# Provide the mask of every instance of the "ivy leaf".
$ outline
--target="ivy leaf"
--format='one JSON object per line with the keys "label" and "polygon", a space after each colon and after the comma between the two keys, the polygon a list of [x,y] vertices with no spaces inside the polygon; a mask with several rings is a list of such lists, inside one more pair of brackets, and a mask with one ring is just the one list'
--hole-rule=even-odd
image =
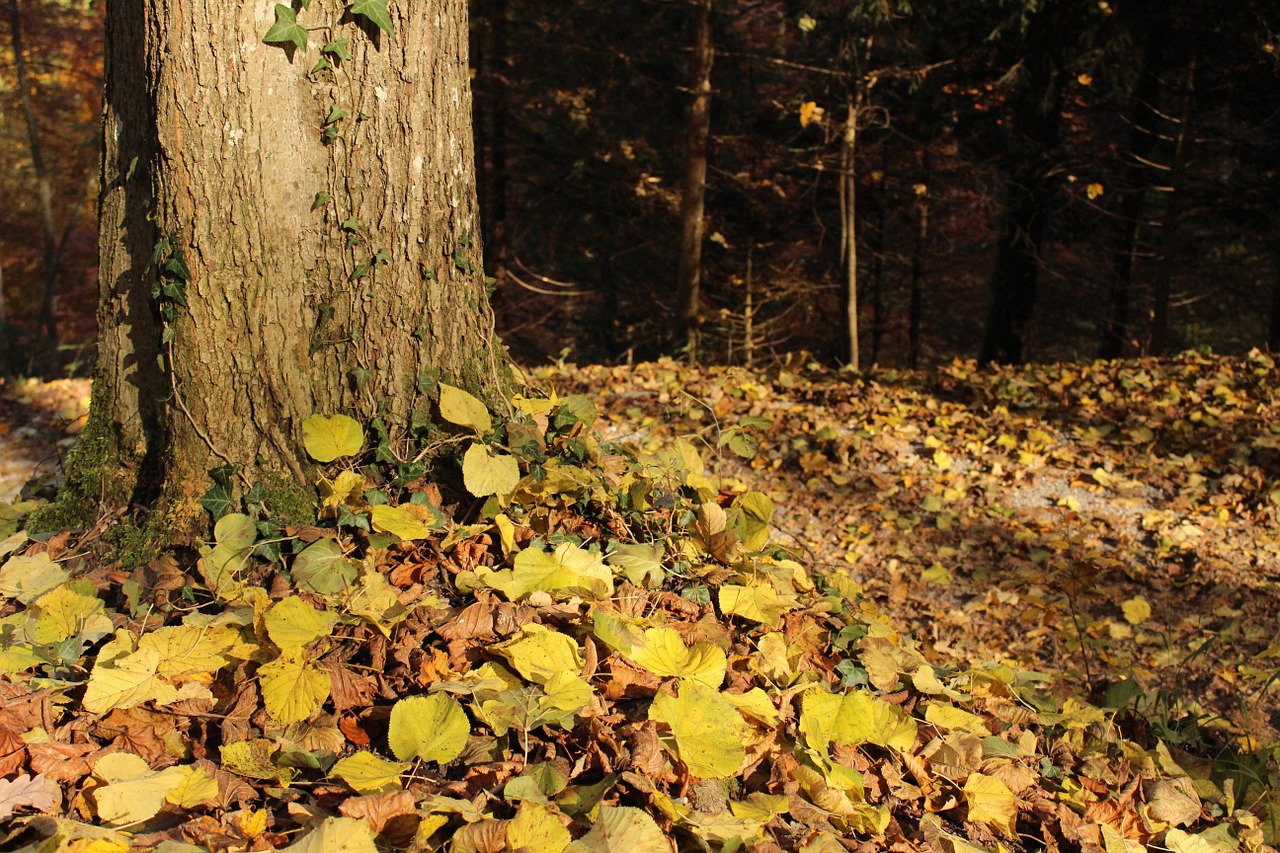
{"label": "ivy leaf", "polygon": [[282,4],[276,4],[274,8],[275,22],[263,38],[264,43],[284,45],[292,44],[301,50],[307,50],[308,36],[306,29],[299,25],[296,20],[296,12],[289,6]]}
{"label": "ivy leaf", "polygon": [[470,723],[460,703],[441,692],[427,696],[418,696],[402,699],[392,708],[388,733],[388,742],[393,754],[402,761],[416,760],[446,763],[456,758],[462,753],[470,733]]}
{"label": "ivy leaf", "polygon": [[351,61],[352,58],[348,50],[349,38],[339,38],[325,44],[321,49],[321,53],[328,55],[342,61]]}
{"label": "ivy leaf", "polygon": [[394,27],[387,8],[387,0],[357,0],[350,6],[350,13],[360,15],[366,18],[390,36],[394,37]]}

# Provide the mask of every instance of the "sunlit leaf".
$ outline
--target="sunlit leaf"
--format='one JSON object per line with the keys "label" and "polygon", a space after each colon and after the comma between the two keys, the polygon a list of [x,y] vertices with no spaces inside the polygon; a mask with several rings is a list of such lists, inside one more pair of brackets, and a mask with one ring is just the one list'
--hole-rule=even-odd
{"label": "sunlit leaf", "polygon": [[268,711],[275,720],[285,724],[304,721],[314,713],[329,696],[331,687],[331,677],[328,672],[308,664],[290,654],[286,654],[261,666],[258,670],[263,700]]}
{"label": "sunlit leaf", "polygon": [[340,778],[359,794],[374,794],[401,790],[402,786],[400,776],[411,768],[412,764],[405,762],[392,762],[366,751],[361,751],[341,759],[333,766],[332,773]]}
{"label": "sunlit leaf", "polygon": [[365,820],[342,817],[326,817],[318,826],[304,835],[296,843],[280,849],[281,853],[379,853],[373,835]]}
{"label": "sunlit leaf", "polygon": [[492,420],[487,408],[479,399],[457,387],[440,382],[439,387],[440,392],[439,405],[441,417],[450,423],[474,430],[477,434],[484,435],[492,431]]}
{"label": "sunlit leaf", "polygon": [[399,700],[392,708],[388,738],[392,753],[402,761],[415,760],[446,763],[460,756],[470,732],[470,724],[460,704],[445,694],[438,693],[427,696],[417,696]]}
{"label": "sunlit leaf", "polygon": [[373,527],[375,531],[391,533],[403,540],[409,541],[429,538],[433,532],[430,528],[404,507],[395,507],[387,505],[376,505],[369,509]]}
{"label": "sunlit leaf", "polygon": [[365,17],[379,28],[390,36],[394,36],[394,27],[388,11],[388,0],[354,0],[351,7],[351,13]]}
{"label": "sunlit leaf", "polygon": [[639,809],[622,806],[601,806],[596,820],[588,833],[565,848],[565,853],[672,853],[672,845],[651,817]]}
{"label": "sunlit leaf", "polygon": [[968,810],[968,819],[974,822],[986,824],[1009,838],[1017,837],[1015,827],[1017,811],[1016,797],[1006,784],[997,778],[979,773],[971,773],[966,780],[963,791]]}
{"label": "sunlit leaf", "polygon": [[301,50],[306,50],[308,39],[307,30],[297,23],[295,11],[289,6],[282,4],[276,4],[274,8],[275,22],[263,37],[263,41],[268,44],[292,44]]}
{"label": "sunlit leaf", "polygon": [[514,818],[507,824],[505,835],[508,850],[525,850],[529,853],[562,853],[571,841],[571,835],[559,818],[544,806],[530,801],[523,801]]}
{"label": "sunlit leaf", "polygon": [[567,635],[540,625],[533,624],[522,627],[520,637],[504,645],[496,647],[494,651],[503,656],[524,679],[543,685],[554,676],[561,673],[578,674],[583,665],[577,642]]}
{"label": "sunlit leaf", "polygon": [[304,446],[309,456],[318,462],[327,463],[344,456],[354,456],[360,452],[364,444],[364,434],[359,422],[345,415],[336,414],[331,416],[312,415],[303,420],[302,426]]}
{"label": "sunlit leaf", "polygon": [[632,661],[657,675],[665,677],[679,677],[697,681],[712,689],[718,688],[724,680],[727,664],[726,656],[723,650],[709,642],[698,643],[692,648],[686,647],[678,632],[670,628],[654,628],[644,631],[644,644],[628,656]]}
{"label": "sunlit leaf", "polygon": [[715,690],[695,681],[684,681],[679,684],[676,698],[662,692],[656,696],[649,712],[649,719],[669,725],[675,740],[677,754],[694,776],[702,778],[729,778],[740,769],[746,754],[744,744],[749,728],[731,703]]}
{"label": "sunlit leaf", "polygon": [[65,583],[69,577],[69,573],[58,564],[53,562],[47,553],[43,552],[30,556],[11,556],[0,568],[0,597],[13,597],[23,604],[31,604],[47,593]]}
{"label": "sunlit leaf", "polygon": [[478,442],[471,445],[464,454],[462,469],[465,486],[470,493],[478,497],[493,495],[507,495],[515,489],[520,479],[520,472],[517,458],[511,455],[495,453],[486,446]]}

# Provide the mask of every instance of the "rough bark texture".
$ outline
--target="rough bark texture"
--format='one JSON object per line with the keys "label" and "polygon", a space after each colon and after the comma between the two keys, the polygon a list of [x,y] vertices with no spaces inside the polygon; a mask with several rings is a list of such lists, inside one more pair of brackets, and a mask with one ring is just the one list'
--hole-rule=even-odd
{"label": "rough bark texture", "polygon": [[844,262],[843,295],[845,312],[844,323],[846,349],[844,354],[846,366],[855,371],[860,369],[859,352],[858,271],[856,173],[856,154],[858,111],[857,101],[851,93],[847,106],[847,118],[842,139],[841,158],[840,201],[842,237],[841,254]]}
{"label": "rough bark texture", "polygon": [[[107,11],[105,146],[102,181],[100,348],[88,445],[98,455],[81,461],[115,468],[113,496],[181,507],[208,487],[207,471],[228,462],[241,466],[248,481],[271,472],[304,475],[300,423],[307,415],[343,412],[365,422],[379,414],[395,428],[429,403],[423,390],[435,375],[492,398],[505,362],[497,355],[483,279],[475,197],[465,0],[391,4],[395,36],[342,19],[345,4],[316,0],[298,21],[312,31],[308,51],[288,51],[261,41],[274,21],[269,0],[193,4],[174,0],[113,0]],[[190,270],[183,303],[153,291],[159,280],[154,254],[161,265],[179,255]],[[351,58],[336,70],[311,73],[321,44],[347,36]],[[334,138],[325,140],[326,119],[335,105],[348,116],[328,125]],[[82,470],[79,491],[94,496]]]}

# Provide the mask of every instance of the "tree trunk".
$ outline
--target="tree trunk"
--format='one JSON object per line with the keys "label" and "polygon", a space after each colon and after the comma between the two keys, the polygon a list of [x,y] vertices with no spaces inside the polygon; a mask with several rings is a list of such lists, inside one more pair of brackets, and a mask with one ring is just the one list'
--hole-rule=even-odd
{"label": "tree trunk", "polygon": [[1100,352],[1101,357],[1111,359],[1122,357],[1126,343],[1134,337],[1131,327],[1131,310],[1134,268],[1139,252],[1148,186],[1147,176],[1158,136],[1155,125],[1157,114],[1154,109],[1159,89],[1168,28],[1168,15],[1164,9],[1153,9],[1144,19],[1143,61],[1138,82],[1131,99],[1129,113],[1132,127],[1126,171],[1129,177],[1120,209],[1123,236],[1113,255],[1110,267],[1109,309]]}
{"label": "tree trunk", "polygon": [[507,233],[507,186],[508,182],[507,145],[507,33],[508,0],[488,0],[476,3],[478,54],[475,58],[476,72],[476,99],[479,103],[478,164],[479,194],[484,235],[485,270],[490,275],[501,280],[508,258]]}
{"label": "tree trunk", "polygon": [[693,96],[686,140],[684,168],[681,193],[680,232],[677,266],[677,292],[679,296],[679,329],[691,361],[697,359],[698,333],[701,310],[701,262],[704,225],[708,142],[710,134],[711,78],[714,50],[712,22],[713,0],[697,0],[697,12],[690,86]]}
{"label": "tree trunk", "polygon": [[1020,363],[1024,360],[1028,329],[1035,304],[1039,269],[1054,195],[1053,158],[1058,143],[1063,80],[1052,45],[1059,36],[1049,11],[1041,11],[1032,21],[1025,46],[1025,81],[1015,96],[1009,148],[1006,154],[1009,163],[1005,186],[1004,209],[999,221],[996,249],[990,281],[990,301],[979,358],[980,362]]}
{"label": "tree trunk", "polygon": [[925,253],[928,241],[929,217],[930,208],[929,197],[931,175],[927,151],[925,161],[924,182],[920,184],[916,194],[916,231],[912,257],[909,304],[909,366],[915,370],[919,365],[921,350],[921,331],[923,315],[923,298]]}
{"label": "tree trunk", "polygon": [[[183,4],[172,0],[115,0],[107,7],[105,141],[101,187],[99,349],[90,423],[71,466],[66,507],[102,500],[110,507],[160,500],[179,537],[201,516],[195,501],[208,487],[211,468],[238,465],[243,482],[309,481],[300,423],[311,414],[345,413],[364,423],[379,416],[396,434],[427,408],[436,377],[495,401],[504,382],[505,358],[498,352],[483,282],[474,178],[466,0],[391,5],[392,36],[362,18],[343,22],[343,4],[314,1],[297,23],[313,30],[306,51],[263,43],[273,24],[270,3]],[[351,58],[316,72],[321,44],[346,37]]]}
{"label": "tree trunk", "polygon": [[11,23],[11,40],[21,104],[26,125],[41,217],[43,259],[45,282],[38,319],[38,334],[47,340],[56,342],[56,286],[58,271],[57,229],[54,222],[52,181],[46,165],[32,98],[22,35],[21,14],[17,0],[9,0],[8,7]]}
{"label": "tree trunk", "polygon": [[856,156],[858,104],[854,96],[850,95],[848,101],[848,113],[843,135],[841,151],[840,201],[842,236],[841,252],[844,263],[844,300],[845,314],[844,323],[847,348],[845,354],[847,366],[854,371],[860,370],[859,355],[857,245],[856,192]]}
{"label": "tree trunk", "polygon": [[1174,140],[1174,149],[1166,194],[1167,198],[1160,225],[1160,242],[1156,269],[1152,283],[1152,303],[1150,313],[1150,334],[1146,352],[1153,356],[1164,356],[1168,347],[1168,320],[1174,256],[1178,250],[1178,226],[1191,132],[1195,94],[1195,78],[1198,55],[1198,47],[1192,35],[1193,44],[1189,47],[1180,98],[1179,115]]}

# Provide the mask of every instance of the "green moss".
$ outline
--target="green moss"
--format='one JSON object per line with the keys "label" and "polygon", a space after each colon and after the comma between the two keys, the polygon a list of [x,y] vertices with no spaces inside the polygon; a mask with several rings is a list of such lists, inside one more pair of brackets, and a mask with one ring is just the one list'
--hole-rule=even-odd
{"label": "green moss", "polygon": [[126,524],[117,527],[112,537],[114,547],[113,558],[119,560],[123,569],[130,570],[149,563],[158,556],[168,547],[173,534],[172,525],[165,519],[169,517],[161,513],[152,513],[142,525]]}
{"label": "green moss", "polygon": [[288,475],[278,472],[267,472],[262,475],[261,480],[265,495],[264,503],[273,520],[283,525],[302,524],[315,524],[317,517],[316,497],[314,489],[300,485]]}

